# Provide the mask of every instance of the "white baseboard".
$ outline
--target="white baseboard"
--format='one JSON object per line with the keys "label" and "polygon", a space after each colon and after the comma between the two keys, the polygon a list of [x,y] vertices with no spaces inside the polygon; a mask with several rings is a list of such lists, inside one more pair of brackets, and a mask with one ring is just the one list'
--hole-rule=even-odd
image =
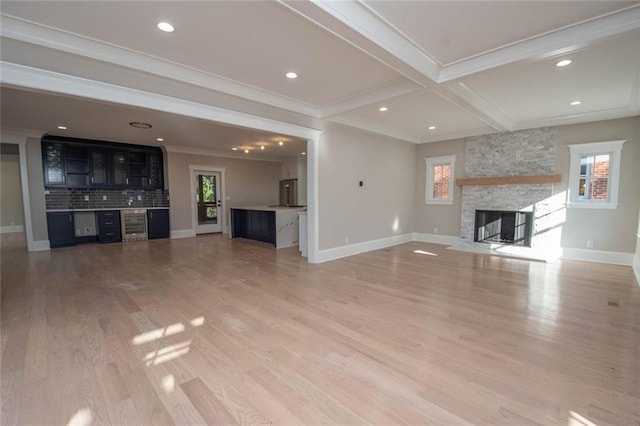
{"label": "white baseboard", "polygon": [[460,242],[460,237],[456,236],[443,235],[439,234],[417,233],[413,233],[413,241],[431,243],[435,244],[448,245],[454,245]]}
{"label": "white baseboard", "polygon": [[329,249],[319,250],[314,263],[321,263],[363,253],[388,247],[413,241],[413,233],[409,233],[380,239],[346,245]]}
{"label": "white baseboard", "polygon": [[41,251],[45,251],[50,250],[50,244],[49,240],[37,240],[39,241],[35,241],[27,242],[29,252]]}
{"label": "white baseboard", "polygon": [[186,238],[195,237],[196,235],[195,231],[192,229],[185,229],[183,230],[179,230],[171,231],[170,236],[171,239],[175,239]]}
{"label": "white baseboard", "polygon": [[9,233],[25,232],[24,231],[24,226],[22,225],[19,225],[15,226],[0,226],[0,234]]}
{"label": "white baseboard", "polygon": [[634,254],[630,253],[597,250],[573,248],[562,248],[562,258],[567,259],[585,261],[603,263],[615,264],[627,266],[632,266]]}
{"label": "white baseboard", "polygon": [[635,277],[638,284],[640,287],[640,255],[636,253],[634,263],[632,267],[634,272]]}

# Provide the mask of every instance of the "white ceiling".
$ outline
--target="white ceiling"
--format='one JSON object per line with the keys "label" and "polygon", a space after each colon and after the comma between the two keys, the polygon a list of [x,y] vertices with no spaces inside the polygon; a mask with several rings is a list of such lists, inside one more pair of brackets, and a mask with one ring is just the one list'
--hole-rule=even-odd
{"label": "white ceiling", "polygon": [[[604,1],[287,1],[50,1],[5,1],[1,2],[2,126],[52,132],[52,126],[66,119],[73,135],[140,143],[139,134],[109,124],[142,120],[127,117],[143,116],[165,135],[165,144],[225,152],[233,145],[252,144],[282,136],[219,127],[215,123],[168,113],[162,106],[144,110],[98,101],[106,83],[136,92],[117,100],[122,104],[137,105],[130,99],[146,94],[160,95],[177,103],[223,108],[314,127],[320,118],[419,143],[525,128],[575,123],[638,115],[640,111],[640,2]],[[154,26],[163,19],[177,27],[174,33],[163,33]],[[554,64],[567,57],[574,63],[559,69]],[[283,76],[288,71],[298,72],[299,78],[291,81]],[[390,108],[386,113],[378,112],[380,105]],[[582,105],[569,106],[573,100],[582,100]]]}

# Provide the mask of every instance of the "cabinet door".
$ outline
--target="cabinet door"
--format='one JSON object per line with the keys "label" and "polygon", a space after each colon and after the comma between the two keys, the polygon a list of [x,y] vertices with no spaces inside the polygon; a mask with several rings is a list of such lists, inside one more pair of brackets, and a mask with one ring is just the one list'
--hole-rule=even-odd
{"label": "cabinet door", "polygon": [[90,165],[90,185],[95,187],[108,186],[109,182],[108,167],[108,154],[106,149],[92,148],[89,153]]}
{"label": "cabinet door", "polygon": [[148,167],[148,187],[152,189],[161,189],[164,187],[163,174],[163,167],[162,158],[159,153],[147,153]]}
{"label": "cabinet door", "polygon": [[66,176],[64,158],[64,146],[60,143],[43,143],[43,160],[45,185],[66,185]]}
{"label": "cabinet door", "polygon": [[50,247],[54,248],[66,246],[75,245],[75,235],[74,216],[73,212],[49,212],[47,214],[48,236],[49,234]]}
{"label": "cabinet door", "polygon": [[128,159],[127,152],[123,151],[112,151],[113,169],[113,186],[128,186]]}
{"label": "cabinet door", "polygon": [[151,239],[164,238],[168,238],[170,233],[169,213],[169,209],[154,209],[152,210],[148,210],[148,238]]}

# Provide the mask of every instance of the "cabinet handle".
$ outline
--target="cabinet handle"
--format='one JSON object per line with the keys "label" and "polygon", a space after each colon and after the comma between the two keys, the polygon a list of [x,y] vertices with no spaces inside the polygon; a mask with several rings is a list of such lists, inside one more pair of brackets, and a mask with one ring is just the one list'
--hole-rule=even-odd
{"label": "cabinet handle", "polygon": [[94,182],[94,178],[92,175],[91,180],[92,185]]}
{"label": "cabinet handle", "polygon": [[128,179],[127,177],[125,180],[126,185],[127,184],[129,184]]}
{"label": "cabinet handle", "polygon": [[72,222],[72,216],[70,215],[68,216],[69,222]]}
{"label": "cabinet handle", "polygon": [[150,187],[152,183],[152,179],[150,178],[148,178],[148,184]]}

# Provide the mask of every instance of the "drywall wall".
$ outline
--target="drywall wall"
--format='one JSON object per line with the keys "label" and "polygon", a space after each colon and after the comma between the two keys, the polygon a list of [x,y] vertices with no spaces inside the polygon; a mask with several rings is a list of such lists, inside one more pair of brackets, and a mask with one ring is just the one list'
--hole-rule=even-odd
{"label": "drywall wall", "polygon": [[586,249],[587,240],[592,240],[594,250],[634,253],[636,242],[635,234],[640,206],[640,191],[638,187],[640,178],[640,117],[629,118],[557,127],[557,171],[562,174],[562,182],[554,186],[556,193],[564,193],[567,189],[569,158],[569,149],[566,145],[617,140],[626,140],[622,150],[622,160],[620,173],[619,202],[618,209],[612,210],[567,208],[566,221],[563,225],[561,247]]}
{"label": "drywall wall", "polygon": [[634,272],[639,285],[640,285],[640,210],[638,216],[638,226],[636,236],[636,248],[634,257],[633,266]]}
{"label": "drywall wall", "polygon": [[48,241],[48,235],[45,206],[44,185],[42,159],[41,140],[34,138],[27,138],[26,144],[28,185],[31,214],[32,230],[32,237],[34,242],[43,241]]}
{"label": "drywall wall", "polygon": [[425,205],[426,189],[426,167],[425,158],[439,156],[452,155],[456,156],[454,179],[464,177],[465,151],[465,139],[452,140],[418,145],[415,163],[415,181],[416,185],[415,192],[415,233],[437,234],[455,237],[460,237],[461,203],[461,190],[460,186],[454,186],[454,194],[453,205]]}
{"label": "drywall wall", "polygon": [[19,155],[3,155],[0,158],[1,162],[0,167],[0,226],[3,228],[8,227],[12,228],[19,227],[24,225],[24,218],[20,178]]}
{"label": "drywall wall", "polygon": [[[415,157],[416,148],[414,144],[362,131],[333,123],[325,123],[319,145],[319,246],[320,250],[379,239],[412,232],[413,228]],[[361,180],[363,185],[359,186]]]}
{"label": "drywall wall", "polygon": [[202,165],[221,168],[225,168],[225,186],[224,191],[226,198],[225,224],[229,223],[229,207],[240,206],[278,204],[279,182],[281,174],[281,162],[247,160],[171,152],[167,152],[167,159],[170,205],[170,220],[172,232],[193,229],[191,198],[190,173],[190,165]]}
{"label": "drywall wall", "polygon": [[[629,118],[557,127],[553,128],[556,139],[556,156],[555,173],[561,174],[562,181],[553,185],[553,196],[566,199],[569,168],[569,152],[568,145],[573,144],[618,140],[626,140],[622,153],[619,201],[619,207],[613,210],[567,208],[563,213],[565,220],[557,225],[561,228],[561,247],[586,249],[587,240],[593,240],[593,250],[633,253],[636,251],[636,230],[640,205],[640,191],[637,186],[640,181],[640,132],[640,117]],[[456,177],[465,176],[464,166],[464,148],[466,139],[418,145],[416,161],[416,201],[415,210],[416,232],[433,234],[433,227],[439,227],[440,234],[459,236],[461,216],[460,211],[460,187],[456,188],[454,195],[454,204],[450,206],[424,206],[425,169],[424,157],[456,154]],[[495,160],[507,162],[512,161],[507,153]]]}

